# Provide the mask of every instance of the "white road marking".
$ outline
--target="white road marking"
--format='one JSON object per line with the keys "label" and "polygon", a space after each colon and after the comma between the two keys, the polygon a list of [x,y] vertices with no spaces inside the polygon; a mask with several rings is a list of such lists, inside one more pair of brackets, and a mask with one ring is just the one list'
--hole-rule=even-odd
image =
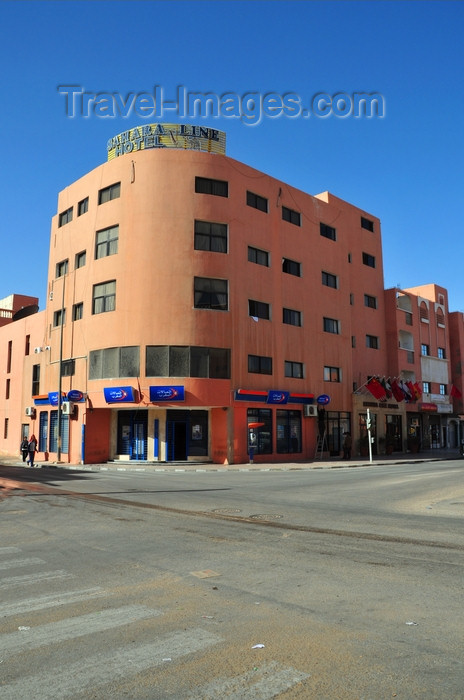
{"label": "white road marking", "polygon": [[12,568],[17,568],[27,566],[41,564],[45,564],[44,560],[38,558],[30,558],[11,560],[7,560],[3,562],[0,562],[0,570],[4,570]]}
{"label": "white road marking", "polygon": [[56,579],[73,578],[73,575],[63,570],[55,570],[57,571],[41,572],[35,574],[11,577],[0,579],[0,589],[5,589],[15,587],[22,585],[30,585],[42,582]]}
{"label": "white road marking", "polygon": [[61,700],[66,697],[73,697],[97,686],[118,681],[166,663],[163,659],[170,658],[172,662],[190,654],[201,651],[212,645],[222,642],[221,637],[199,628],[169,634],[158,638],[155,642],[139,645],[135,644],[106,652],[94,657],[82,658],[75,662],[60,667],[59,673],[52,674],[45,672],[24,678],[1,687],[1,700],[16,700],[20,698],[40,698],[40,700]]}
{"label": "white road marking", "polygon": [[62,605],[66,605],[84,601],[93,598],[112,594],[99,587],[66,592],[59,594],[42,596],[8,604],[0,605],[0,617],[10,616],[55,607]]}

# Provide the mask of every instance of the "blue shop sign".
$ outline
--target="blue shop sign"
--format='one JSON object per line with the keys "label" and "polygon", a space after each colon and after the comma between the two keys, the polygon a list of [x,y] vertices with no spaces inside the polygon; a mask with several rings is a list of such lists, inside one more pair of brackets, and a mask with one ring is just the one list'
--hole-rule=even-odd
{"label": "blue shop sign", "polygon": [[285,391],[272,390],[268,392],[267,403],[270,404],[287,404],[289,397],[289,392]]}
{"label": "blue shop sign", "polygon": [[[48,394],[48,398],[50,405],[54,406],[58,406],[58,392],[54,391],[56,392],[49,392]],[[66,396],[63,392],[62,395],[61,402],[63,402],[66,398]]]}
{"label": "blue shop sign", "polygon": [[330,400],[330,398],[328,395],[324,394],[317,396],[317,403],[321,405],[325,405],[329,404]]}
{"label": "blue shop sign", "polygon": [[78,390],[70,390],[67,394],[67,400],[73,402],[80,402],[84,400],[84,393]]}
{"label": "blue shop sign", "polygon": [[150,402],[158,403],[161,402],[171,402],[184,401],[185,397],[184,386],[149,386],[150,398]]}
{"label": "blue shop sign", "polygon": [[104,398],[107,403],[118,403],[135,402],[135,392],[132,386],[125,386],[123,387],[116,387],[104,388]]}

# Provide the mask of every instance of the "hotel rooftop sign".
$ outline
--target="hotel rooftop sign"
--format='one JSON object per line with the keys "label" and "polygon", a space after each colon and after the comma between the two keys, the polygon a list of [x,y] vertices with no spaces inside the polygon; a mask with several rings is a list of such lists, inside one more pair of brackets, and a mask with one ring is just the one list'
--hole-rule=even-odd
{"label": "hotel rooftop sign", "polygon": [[108,161],[125,154],[147,149],[164,148],[195,150],[225,155],[226,136],[225,132],[205,127],[182,124],[169,124],[155,123],[140,126],[127,130],[108,140],[107,145]]}

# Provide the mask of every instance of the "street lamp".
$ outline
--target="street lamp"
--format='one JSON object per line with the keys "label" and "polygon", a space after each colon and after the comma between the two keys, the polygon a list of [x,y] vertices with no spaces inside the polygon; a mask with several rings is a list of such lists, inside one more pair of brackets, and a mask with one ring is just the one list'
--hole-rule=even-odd
{"label": "street lamp", "polygon": [[63,365],[63,338],[64,316],[65,311],[64,307],[65,297],[65,283],[67,270],[65,270],[63,277],[62,300],[61,313],[60,336],[59,365],[58,397],[58,410],[57,443],[57,463],[60,463],[61,459],[62,443],[62,387]]}

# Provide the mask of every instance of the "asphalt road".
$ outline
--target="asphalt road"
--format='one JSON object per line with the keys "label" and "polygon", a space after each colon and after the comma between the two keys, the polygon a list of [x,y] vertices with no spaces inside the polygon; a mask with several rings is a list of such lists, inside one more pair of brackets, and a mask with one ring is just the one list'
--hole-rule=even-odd
{"label": "asphalt road", "polygon": [[3,537],[0,548],[0,698],[32,700],[127,698],[151,700],[187,699],[350,698],[464,698],[462,612],[464,532],[463,461],[424,464],[296,472],[88,473],[0,468],[0,483],[21,488],[4,489],[0,510]]}

